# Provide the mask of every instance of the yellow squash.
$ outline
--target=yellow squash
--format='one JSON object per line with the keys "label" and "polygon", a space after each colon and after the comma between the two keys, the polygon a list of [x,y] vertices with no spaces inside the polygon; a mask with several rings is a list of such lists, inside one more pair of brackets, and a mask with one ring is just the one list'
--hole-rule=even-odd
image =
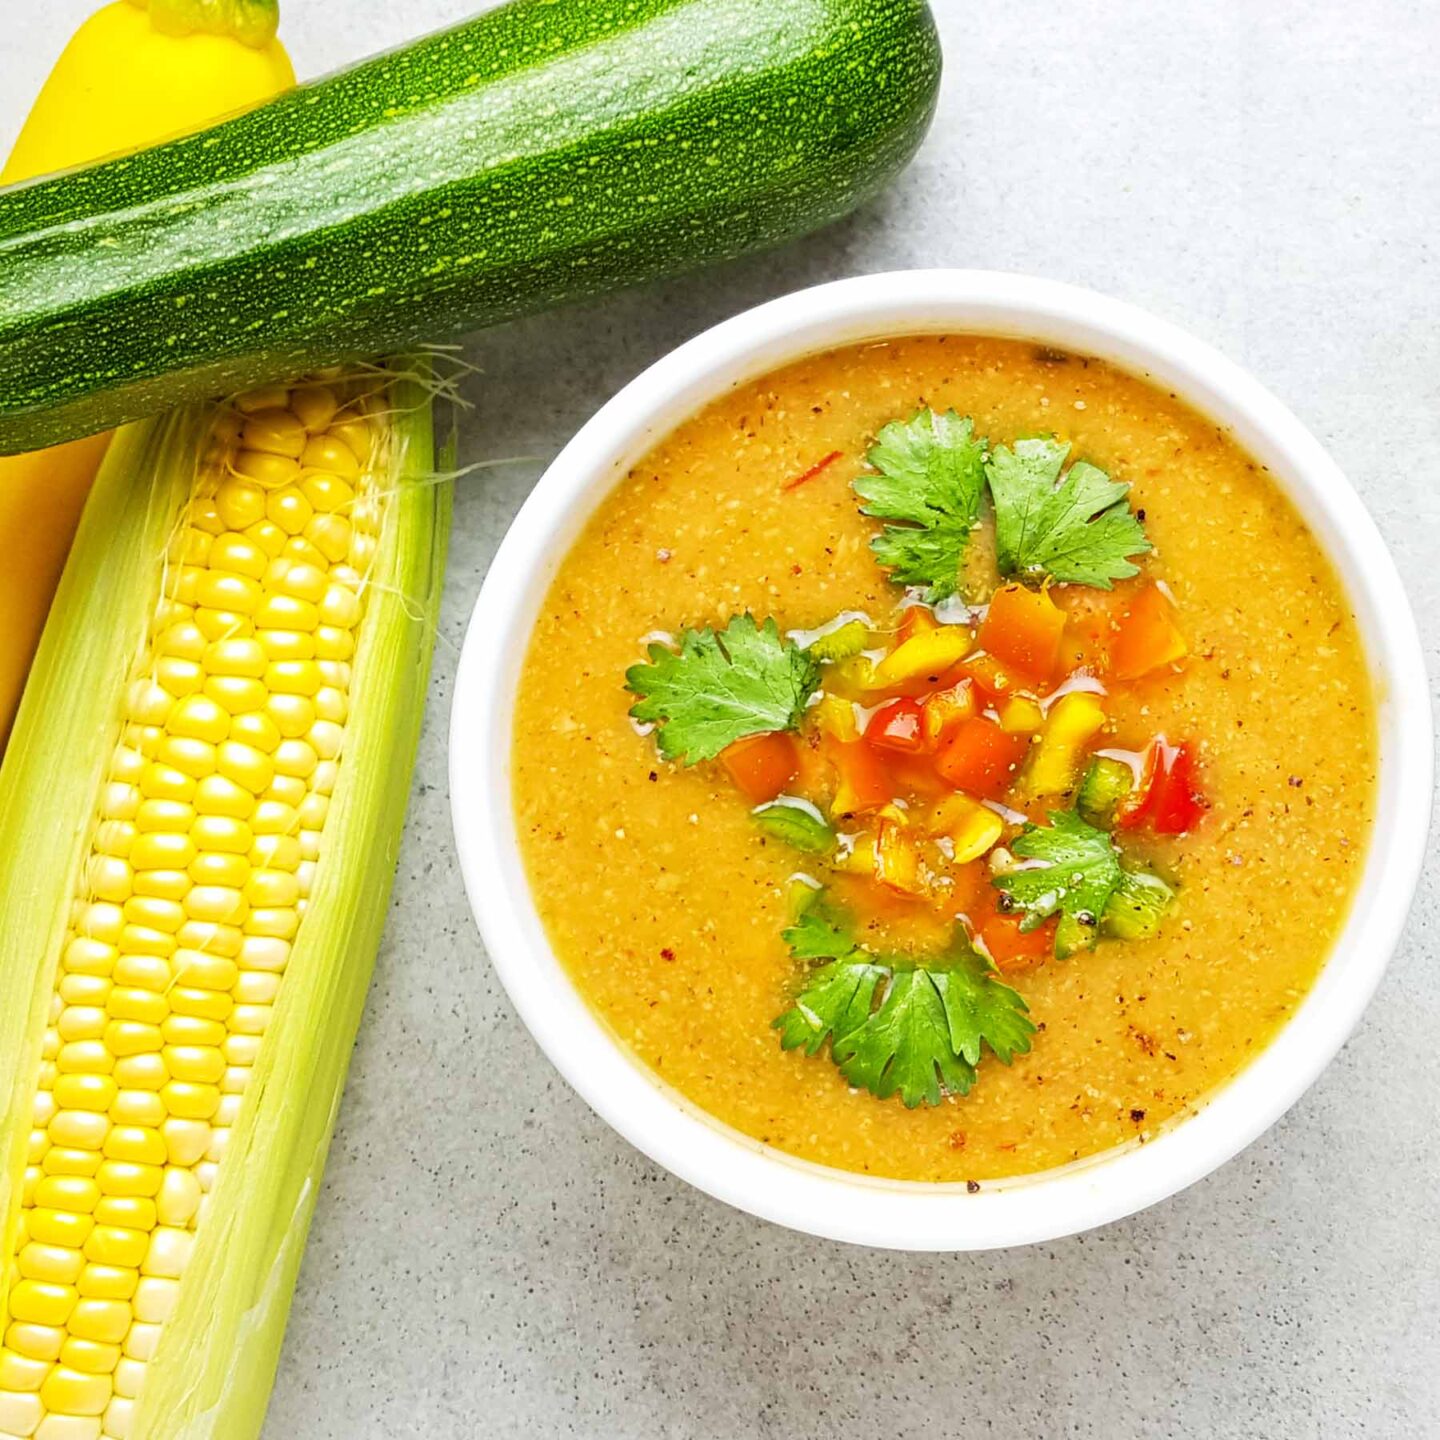
{"label": "yellow squash", "polygon": [[[294,84],[293,68],[275,36],[277,6],[272,0],[117,0],[94,13],[75,33],[40,92],[0,177],[0,184],[10,184],[157,142],[253,105]],[[0,596],[0,749],[5,744],[30,664],[88,490],[109,438],[96,436],[28,455],[0,458],[0,550],[12,558]]]}

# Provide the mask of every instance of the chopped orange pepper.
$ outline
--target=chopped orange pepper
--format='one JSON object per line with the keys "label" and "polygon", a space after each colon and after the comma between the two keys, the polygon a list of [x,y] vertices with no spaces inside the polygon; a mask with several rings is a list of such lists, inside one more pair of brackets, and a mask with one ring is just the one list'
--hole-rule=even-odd
{"label": "chopped orange pepper", "polygon": [[1023,678],[1005,668],[996,657],[986,651],[969,656],[958,667],[961,674],[973,683],[975,687],[991,699],[998,700],[1026,687]]}
{"label": "chopped orange pepper", "polygon": [[1016,770],[1030,747],[1029,735],[1008,733],[992,721],[983,717],[975,717],[960,724],[935,758],[935,768],[945,780],[956,788],[980,797],[998,799],[1011,785]]}
{"label": "chopped orange pepper", "polygon": [[937,628],[939,623],[936,619],[932,610],[923,605],[910,605],[904,610],[892,649],[896,649],[917,634]]}
{"label": "chopped orange pepper", "polygon": [[851,815],[876,809],[890,801],[894,793],[892,780],[881,758],[871,746],[862,741],[851,743],[830,742],[827,749],[837,775],[837,787],[832,809],[836,815]]}
{"label": "chopped orange pepper", "polygon": [[999,971],[1006,974],[1028,969],[1049,959],[1053,954],[1058,921],[1052,917],[1032,930],[1022,931],[1023,912],[1004,912],[998,906],[996,893],[992,891],[989,902],[976,927],[978,936]]}
{"label": "chopped orange pepper", "polygon": [[734,742],[721,752],[719,758],[742,793],[755,805],[774,800],[799,771],[799,758],[793,737],[785,732],[776,731],[748,736]]}
{"label": "chopped orange pepper", "polygon": [[1158,585],[1150,583],[1135,594],[1120,615],[1110,655],[1111,673],[1119,680],[1135,679],[1184,659],[1188,652],[1188,645],[1173,621],[1173,606]]}
{"label": "chopped orange pepper", "polygon": [[1001,586],[992,596],[987,614],[979,629],[977,643],[1004,667],[1036,683],[1045,683],[1053,676],[1058,664],[1066,616],[1044,590],[1034,591],[1018,583]]}

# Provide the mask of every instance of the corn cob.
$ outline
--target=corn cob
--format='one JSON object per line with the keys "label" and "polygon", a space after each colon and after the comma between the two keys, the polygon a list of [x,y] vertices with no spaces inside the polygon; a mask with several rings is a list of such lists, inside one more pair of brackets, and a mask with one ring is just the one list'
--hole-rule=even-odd
{"label": "corn cob", "polygon": [[0,1435],[72,1440],[253,1436],[260,1428],[298,1263],[383,921],[423,706],[448,521],[448,487],[433,482],[429,398],[414,380],[388,375],[267,388],[222,406],[194,408],[118,431],[87,506],[0,777],[0,1096],[0,1256]]}

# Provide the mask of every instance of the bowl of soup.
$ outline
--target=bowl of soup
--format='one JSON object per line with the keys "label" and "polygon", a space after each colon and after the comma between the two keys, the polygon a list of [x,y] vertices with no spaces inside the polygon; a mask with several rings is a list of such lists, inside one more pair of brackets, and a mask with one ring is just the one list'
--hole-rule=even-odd
{"label": "bowl of soup", "polygon": [[461,656],[451,721],[451,804],[464,881],[490,957],[521,1018],[568,1082],[621,1134],[680,1177],[746,1211],[823,1237],[905,1249],[977,1249],[1051,1239],[1123,1217],[1200,1178],[1261,1134],[1301,1095],[1346,1040],[1396,945],[1423,859],[1433,779],[1428,691],[1415,623],[1391,559],[1355,492],[1294,415],[1211,348],[1132,306],[1065,285],[982,271],[916,271],[843,280],[766,303],[683,344],[614,396],[559,454],[517,516],[485,579]]}

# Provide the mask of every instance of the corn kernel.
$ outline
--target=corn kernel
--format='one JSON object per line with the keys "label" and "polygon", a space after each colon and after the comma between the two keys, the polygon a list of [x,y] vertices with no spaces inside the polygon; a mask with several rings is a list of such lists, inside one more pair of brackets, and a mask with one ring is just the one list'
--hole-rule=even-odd
{"label": "corn kernel", "polygon": [[11,1288],[8,1299],[9,1313],[14,1320],[25,1323],[57,1327],[64,1326],[71,1317],[79,1297],[74,1286],[24,1279]]}
{"label": "corn kernel", "polygon": [[[123,916],[132,925],[174,933],[185,920],[184,910],[177,902],[155,897],[133,897],[124,903]],[[117,965],[117,983],[119,978]]]}
{"label": "corn kernel", "polygon": [[[287,408],[274,408],[253,413],[245,423],[239,441],[246,450],[264,452],[272,455],[298,458],[308,442],[307,427],[298,415]],[[243,473],[251,474],[241,462],[245,458],[243,450],[235,467]]]}
{"label": "corn kernel", "polygon": [[185,870],[146,870],[136,874],[134,884],[135,895],[142,898],[157,898],[173,902],[182,900],[192,885]]}
{"label": "corn kernel", "polygon": [[[115,945],[100,938],[81,934],[70,940],[63,955],[63,964],[66,972],[109,977],[112,970],[116,954]],[[96,917],[94,912],[114,908],[107,906],[90,906],[89,914],[92,931]],[[107,933],[112,928],[107,916],[105,926]],[[118,937],[119,928],[118,924],[113,927]]]}
{"label": "corn kernel", "polygon": [[133,1296],[138,1277],[133,1268],[93,1264],[88,1264],[82,1273],[77,1286],[81,1297],[111,1300],[128,1300]]}
{"label": "corn kernel", "polygon": [[200,607],[194,613],[195,623],[209,641],[230,638],[243,638],[253,635],[255,627],[253,619],[250,615],[240,612]]}
{"label": "corn kernel", "polygon": [[178,1295],[178,1286],[172,1278],[156,1276],[144,1276],[139,1282],[134,1302],[134,1311],[136,1318],[146,1323],[163,1324],[172,1314]]}
{"label": "corn kernel", "polygon": [[160,1332],[160,1324],[152,1322],[135,1321],[124,1338],[122,1347],[125,1357],[142,1363],[151,1360]]}
{"label": "corn kernel", "polygon": [[315,632],[315,653],[319,659],[331,661],[349,661],[355,653],[355,643],[353,633],[347,629],[326,625],[319,625]]}
{"label": "corn kernel", "polygon": [[277,749],[273,758],[276,773],[306,779],[313,774],[319,762],[319,756],[309,742],[303,739],[285,739]]}
{"label": "corn kernel", "polygon": [[[177,988],[170,993],[170,1001],[174,1013],[170,1021],[191,1020],[201,1020],[209,1024],[220,1023],[227,1019],[235,1003],[229,994],[214,989],[190,988]],[[221,1044],[221,1039],[212,1042],[184,1041],[172,1041],[172,1043],[208,1043]],[[174,1033],[183,1033],[187,1027],[181,1026]],[[168,1039],[173,1033],[168,1027],[166,1033]]]}
{"label": "corn kernel", "polygon": [[[228,1093],[223,1095],[213,1123],[217,1128],[232,1127],[237,1121],[243,1102],[243,1095]],[[235,1040],[251,1039],[255,1037],[230,1037]]]}
{"label": "corn kernel", "polygon": [[68,1006],[62,1008],[58,1023],[56,1027],[62,1042],[93,1040],[103,1037],[107,1018],[103,1007],[91,1006]]}
{"label": "corn kernel", "polygon": [[[167,1045],[184,1047],[207,1046],[217,1049],[223,1044],[227,1032],[224,1024],[220,1021],[199,1016],[184,1014],[174,1014],[162,1026],[164,1040]],[[193,992],[202,995],[214,996],[214,992]],[[221,996],[216,998],[228,1001],[228,997]]]}
{"label": "corn kernel", "polygon": [[[195,795],[195,806],[198,816],[222,817],[235,822],[245,822],[254,809],[255,797],[246,787],[223,775],[206,777],[197,788]],[[202,839],[207,826],[196,839],[203,849]],[[192,823],[192,831],[197,827]]]}
{"label": "corn kernel", "polygon": [[[169,962],[163,956],[146,954],[128,954],[120,956],[115,968],[115,984],[129,990],[144,989],[161,995],[171,982],[172,972]],[[144,1019],[144,1015],[137,1015],[132,1018]]]}
{"label": "corn kernel", "polygon": [[[143,1126],[116,1126],[111,1131],[105,1143],[104,1153],[108,1159],[137,1165],[162,1166],[166,1163],[167,1157],[162,1137],[152,1128]],[[141,1190],[134,1192],[143,1195],[151,1193]]]}
{"label": "corn kernel", "polygon": [[70,1316],[69,1327],[71,1336],[111,1344],[122,1343],[134,1318],[130,1302],[112,1299],[87,1298],[79,1300]]}
{"label": "corn kernel", "polygon": [[315,703],[308,697],[277,693],[270,696],[266,706],[266,712],[275,723],[283,738],[296,739],[304,736],[316,721]]}
{"label": "corn kernel", "polygon": [[154,1091],[159,1092],[170,1078],[162,1053],[150,1052],[122,1058],[115,1061],[114,1068],[115,1078],[122,1088]]}
{"label": "corn kernel", "polygon": [[137,828],[130,821],[100,821],[95,833],[94,847],[97,852],[105,855],[123,859],[129,858]]}
{"label": "corn kernel", "polygon": [[129,1440],[134,1414],[134,1402],[130,1399],[121,1397],[117,1394],[108,1405],[103,1416],[102,1435],[109,1440]]}
{"label": "corn kernel", "polygon": [[173,1166],[191,1167],[202,1158],[209,1144],[210,1126],[202,1121],[173,1116],[162,1125],[161,1132],[166,1145],[169,1162]]}
{"label": "corn kernel", "polygon": [[119,1060],[155,1052],[161,1048],[161,1033],[158,1027],[137,1022],[116,1020],[108,1022],[104,1035],[104,1043]]}
{"label": "corn kernel", "polygon": [[0,1391],[25,1394],[37,1392],[50,1368],[50,1362],[34,1359],[7,1348],[0,1351]]}
{"label": "corn kernel", "polygon": [[225,852],[207,851],[196,857],[188,872],[191,880],[198,886],[225,886],[243,890],[249,878],[251,867],[247,857],[232,854]]}
{"label": "corn kernel", "polygon": [[50,1412],[64,1416],[97,1416],[103,1413],[112,1396],[112,1385],[108,1375],[90,1375],[61,1364],[56,1367],[47,1378],[40,1391],[40,1401]]}
{"label": "corn kernel", "polygon": [[281,553],[287,538],[284,531],[267,519],[263,519],[246,528],[243,534],[263,552],[267,562]]}
{"label": "corn kernel", "polygon": [[102,1113],[107,1112],[118,1094],[118,1087],[111,1076],[92,1074],[67,1074],[57,1078],[54,1093],[56,1103],[67,1111],[89,1110]]}
{"label": "corn kernel", "polygon": [[156,1213],[154,1201],[146,1197],[106,1195],[102,1197],[94,1212],[97,1226],[108,1226],[147,1231],[156,1224]]}
{"label": "corn kernel", "polygon": [[124,782],[108,781],[103,784],[100,814],[102,819],[113,820],[135,820],[142,798],[136,786]]}
{"label": "corn kernel", "polygon": [[242,531],[266,516],[266,492],[257,482],[243,477],[228,477],[216,488],[215,505],[220,519],[229,530]]}
{"label": "corn kernel", "polygon": [[134,1126],[158,1127],[166,1117],[165,1107],[156,1092],[140,1090],[127,1090],[119,1093],[108,1115],[113,1125]]}
{"label": "corn kernel", "polygon": [[[182,1046],[167,1046],[163,1053],[172,1078],[177,1081],[195,1084],[214,1084],[222,1077],[224,1069],[223,1058],[217,1049],[210,1047]],[[184,1114],[177,1106],[171,1105],[172,1113]],[[238,1014],[235,1020],[238,1028]],[[167,1105],[170,1098],[167,1092]]]}
{"label": "corn kernel", "polygon": [[278,974],[282,972],[288,963],[290,946],[284,939],[275,937],[247,935],[237,958],[240,965],[246,969]]}
{"label": "corn kernel", "polygon": [[91,856],[87,876],[90,891],[98,899],[115,903],[123,903],[131,895],[133,888],[133,873],[128,861],[116,857],[96,854]]}
{"label": "corn kernel", "polygon": [[276,775],[263,798],[279,802],[295,808],[301,805],[309,792],[306,782],[299,777]]}
{"label": "corn kernel", "polygon": [[193,989],[227,991],[233,988],[240,974],[236,963],[233,959],[203,951],[187,949],[177,952],[175,959],[175,982],[177,986]]}
{"label": "corn kernel", "polygon": [[100,1156],[98,1152],[70,1147],[61,1147],[52,1145],[45,1153],[40,1166],[45,1175],[88,1178],[94,1176],[99,1168]]}
{"label": "corn kernel", "polygon": [[243,941],[243,933],[238,927],[216,924],[212,922],[187,921],[177,934],[182,948],[204,952],[216,957],[232,959],[236,956]]}
{"label": "corn kernel", "polygon": [[27,1221],[31,1239],[49,1245],[78,1249],[83,1246],[95,1223],[91,1215],[73,1211],[37,1207],[27,1211]]}
{"label": "corn kernel", "polygon": [[225,1075],[221,1082],[220,1087],[222,1095],[239,1095],[243,1094],[249,1082],[252,1071],[250,1066],[231,1066],[226,1069]]}
{"label": "corn kernel", "polygon": [[[190,1171],[171,1167],[166,1172],[157,1201],[157,1209],[161,1225],[165,1227],[182,1227],[188,1224],[198,1208],[202,1195],[199,1182]],[[149,1268],[143,1273],[156,1274],[165,1272]],[[156,1235],[163,1233],[157,1229]]]}
{"label": "corn kernel", "polygon": [[28,1437],[34,1435],[39,1425],[43,1422],[44,1410],[43,1404],[38,1394],[17,1394],[0,1392],[0,1434],[17,1437]]}
{"label": "corn kernel", "polygon": [[56,1285],[74,1285],[83,1268],[83,1259],[79,1252],[68,1247],[42,1244],[32,1241],[21,1248],[17,1256],[17,1265],[20,1275],[24,1278]]}
{"label": "corn kernel", "polygon": [[114,1384],[116,1396],[133,1399],[138,1395],[140,1386],[145,1374],[144,1362],[121,1357],[114,1373]]}
{"label": "corn kernel", "polygon": [[204,682],[204,694],[222,707],[231,717],[261,709],[268,694],[262,682],[245,676],[211,676]]}
{"label": "corn kernel", "polygon": [[294,908],[258,908],[250,911],[244,926],[247,934],[292,941],[298,928],[299,917]]}
{"label": "corn kernel", "polygon": [[122,1357],[120,1346],[73,1338],[65,1341],[60,1358],[61,1364],[74,1370],[93,1375],[112,1375]]}
{"label": "corn kernel", "polygon": [[85,1243],[84,1258],[94,1263],[122,1267],[138,1268],[148,1248],[148,1233],[144,1229],[97,1225]]}
{"label": "corn kernel", "polygon": [[[148,799],[188,802],[194,797],[196,780],[184,772],[154,761],[144,763],[138,782],[141,795]],[[187,704],[204,697],[192,696],[182,703]]]}
{"label": "corn kernel", "polygon": [[62,1046],[56,1058],[59,1073],[79,1073],[110,1074],[115,1068],[115,1059],[100,1040],[81,1040]]}
{"label": "corn kernel", "polygon": [[103,1146],[111,1124],[105,1114],[84,1110],[60,1110],[48,1126],[48,1134],[52,1144],[88,1150],[100,1150]]}
{"label": "corn kernel", "polygon": [[[39,1128],[47,1127],[59,1109],[53,1090],[37,1089],[32,1103],[32,1124]],[[95,981],[87,977],[74,977],[68,976],[60,983],[88,983],[108,985],[107,981]]]}

